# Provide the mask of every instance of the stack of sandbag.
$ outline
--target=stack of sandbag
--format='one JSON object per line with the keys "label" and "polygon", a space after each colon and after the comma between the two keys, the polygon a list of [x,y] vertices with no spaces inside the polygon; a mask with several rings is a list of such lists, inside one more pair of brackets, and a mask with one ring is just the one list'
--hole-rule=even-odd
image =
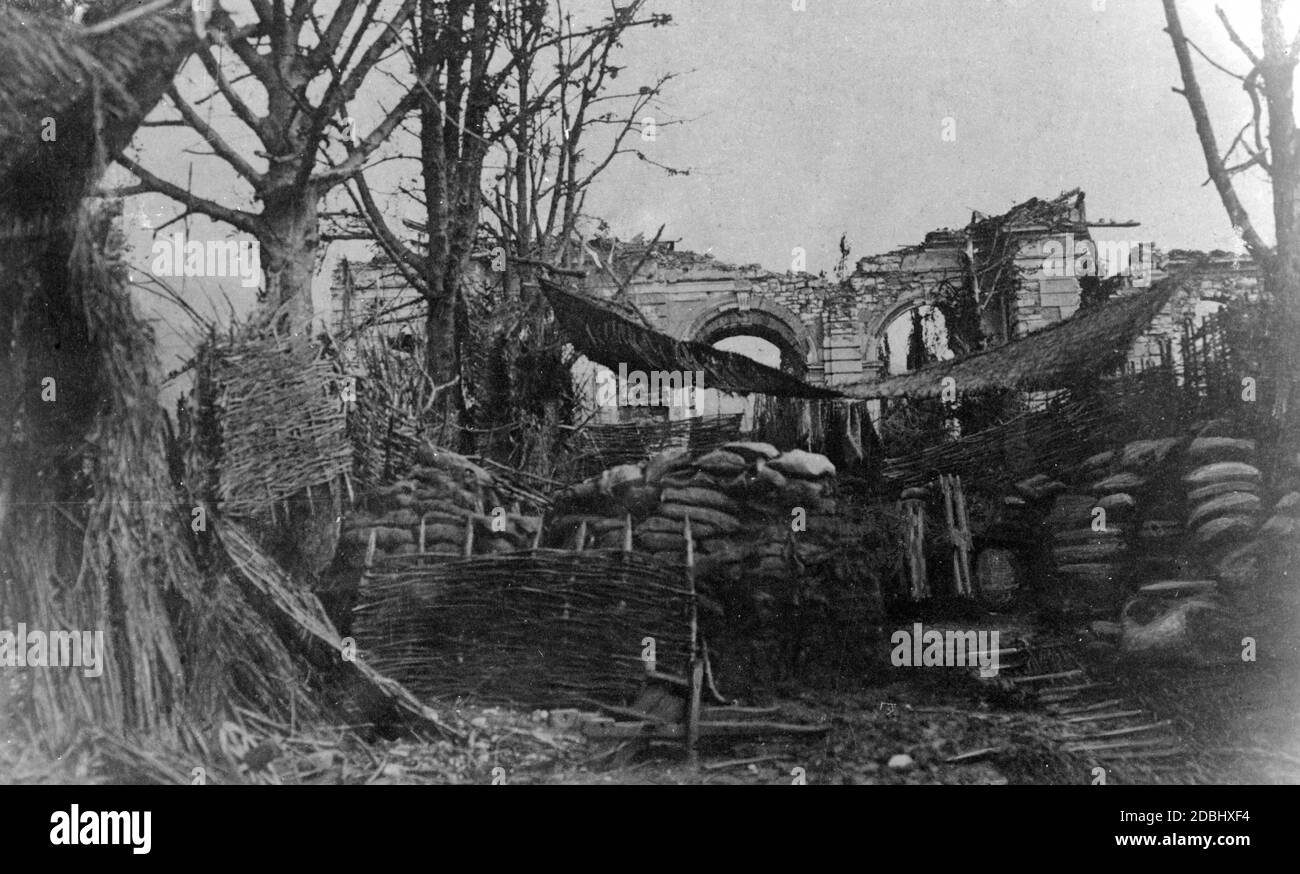
{"label": "stack of sandbag", "polygon": [[1249,539],[1257,527],[1257,518],[1261,508],[1262,476],[1254,463],[1256,447],[1254,440],[1223,436],[1196,437],[1187,451],[1188,471],[1183,479],[1188,510],[1187,522],[1199,550],[1209,553]]}
{"label": "stack of sandbag", "polygon": [[417,452],[417,464],[404,479],[358,497],[358,509],[344,517],[337,563],[351,570],[363,567],[372,533],[375,541],[376,559],[420,552],[451,557],[464,555],[468,543],[473,554],[492,554],[528,548],[537,534],[539,519],[522,515],[504,504],[491,474],[458,454],[427,445]]}
{"label": "stack of sandbag", "polygon": [[1257,556],[1254,541],[1263,505],[1263,478],[1256,461],[1256,442],[1236,435],[1230,423],[1215,420],[1202,427],[1187,450],[1183,483],[1186,490],[1187,520],[1196,554],[1213,569],[1213,574],[1225,584],[1238,587],[1250,585],[1258,577]]}
{"label": "stack of sandbag", "polygon": [[1104,609],[1119,597],[1128,574],[1124,533],[1131,522],[1136,501],[1125,489],[1131,484],[1129,478],[1117,479],[1114,468],[1118,453],[1108,452],[1086,459],[1076,478],[1081,481],[1075,488],[1058,494],[1045,520],[1045,526],[1050,536],[1050,556],[1054,572],[1043,588],[1049,607],[1066,613],[1093,613]]}
{"label": "stack of sandbag", "polygon": [[788,574],[790,557],[785,547],[795,518],[812,541],[835,505],[829,496],[835,472],[834,465],[822,455],[794,449],[783,453],[767,443],[734,442],[695,457],[685,448],[666,449],[641,464],[620,465],[563,491],[555,497],[555,515],[546,527],[549,545],[577,547],[578,532],[586,531],[583,547],[624,548],[630,526],[632,548],[678,564],[685,558],[685,520],[689,517],[699,573],[719,572],[733,576],[741,573]]}
{"label": "stack of sandbag", "polygon": [[1115,464],[1119,472],[1115,476],[1125,479],[1126,494],[1099,496],[1098,505],[1107,512],[1108,526],[1117,508],[1110,505],[1111,501],[1122,500],[1129,508],[1118,519],[1121,528],[1127,524],[1126,535],[1132,561],[1132,582],[1139,583],[1178,574],[1186,548],[1186,529],[1184,525],[1183,492],[1179,484],[1180,462],[1187,438],[1172,436],[1131,442],[1116,452]]}

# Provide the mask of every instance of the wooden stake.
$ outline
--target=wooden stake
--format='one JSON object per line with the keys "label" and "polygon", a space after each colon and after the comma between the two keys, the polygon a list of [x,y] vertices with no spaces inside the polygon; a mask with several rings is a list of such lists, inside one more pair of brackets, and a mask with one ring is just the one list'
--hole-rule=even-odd
{"label": "wooden stake", "polygon": [[587,538],[587,523],[585,519],[580,522],[577,534],[575,551],[580,552],[584,550]]}
{"label": "wooden stake", "polygon": [[418,552],[423,554],[426,550],[426,516],[422,515],[420,521],[420,525],[418,535]]}
{"label": "wooden stake", "polygon": [[474,536],[473,521],[473,517],[466,517],[466,534],[464,548],[464,556],[469,557],[473,555]]}
{"label": "wooden stake", "polygon": [[698,620],[698,607],[695,583],[695,566],[694,547],[689,512],[683,519],[686,553],[686,573],[690,597],[690,685],[686,732],[686,747],[688,763],[691,767],[698,767],[698,754],[699,720],[703,679],[703,662],[699,655]]}

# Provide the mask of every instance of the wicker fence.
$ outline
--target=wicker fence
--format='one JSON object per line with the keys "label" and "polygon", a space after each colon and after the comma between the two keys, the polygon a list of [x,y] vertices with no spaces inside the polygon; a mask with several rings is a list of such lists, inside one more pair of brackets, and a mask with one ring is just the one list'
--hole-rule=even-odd
{"label": "wicker fence", "polygon": [[377,561],[364,571],[353,632],[367,661],[426,700],[472,696],[481,700],[550,707],[601,702],[622,703],[637,691],[645,675],[646,638],[653,638],[656,665],[678,674],[688,662],[690,596],[680,570],[646,555],[609,550],[573,551],[542,549],[450,561],[441,556],[410,555]]}

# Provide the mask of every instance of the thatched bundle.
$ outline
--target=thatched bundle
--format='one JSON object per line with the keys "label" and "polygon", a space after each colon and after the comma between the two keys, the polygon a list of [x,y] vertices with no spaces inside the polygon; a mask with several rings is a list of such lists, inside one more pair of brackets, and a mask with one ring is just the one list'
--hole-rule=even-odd
{"label": "thatched bundle", "polygon": [[87,29],[0,8],[0,307],[0,482],[0,616],[6,631],[23,622],[29,630],[101,633],[104,641],[103,674],[89,677],[80,667],[4,672],[18,680],[0,720],[46,750],[64,750],[75,738],[113,738],[106,750],[170,750],[130,757],[151,779],[169,779],[180,749],[218,775],[212,726],[242,706],[274,718],[313,718],[331,706],[319,683],[344,673],[355,681],[335,698],[389,702],[426,722],[437,717],[372,670],[344,666],[334,634],[313,596],[296,589],[256,542],[216,516],[212,485],[219,477],[196,451],[183,488],[172,476],[186,466],[169,464],[170,427],[159,403],[152,331],[132,312],[120,240],[110,231],[116,210],[89,196],[107,166],[170,82],[194,39],[188,0],[175,0]]}

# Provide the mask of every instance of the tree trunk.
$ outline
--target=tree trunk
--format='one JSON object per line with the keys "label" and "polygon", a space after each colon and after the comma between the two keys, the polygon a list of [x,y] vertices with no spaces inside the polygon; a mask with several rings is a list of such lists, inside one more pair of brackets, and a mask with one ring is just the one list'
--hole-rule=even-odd
{"label": "tree trunk", "polygon": [[265,278],[262,294],[269,310],[275,312],[277,326],[297,336],[309,336],[313,316],[312,287],[320,241],[319,232],[318,199],[313,189],[309,188],[296,190],[282,190],[266,198],[263,216],[266,232],[259,241],[262,252],[262,266]]}

